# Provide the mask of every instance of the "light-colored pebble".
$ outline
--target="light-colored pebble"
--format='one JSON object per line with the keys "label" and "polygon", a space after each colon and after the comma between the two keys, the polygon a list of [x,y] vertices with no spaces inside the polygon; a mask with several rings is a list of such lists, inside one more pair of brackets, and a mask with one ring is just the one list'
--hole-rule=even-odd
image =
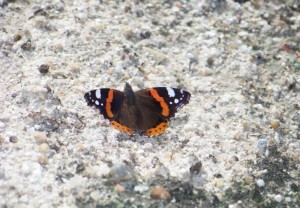
{"label": "light-colored pebble", "polygon": [[278,202],[280,202],[284,199],[283,198],[280,194],[276,195],[275,195],[274,199]]}
{"label": "light-colored pebble", "polygon": [[276,129],[278,129],[280,126],[280,122],[276,120],[274,121],[272,121],[271,124],[271,128]]}
{"label": "light-colored pebble", "polygon": [[162,62],[167,60],[168,58],[165,54],[158,50],[147,47],[142,48],[148,53],[157,61]]}
{"label": "light-colored pebble", "polygon": [[97,200],[101,199],[101,197],[102,197],[100,192],[97,190],[95,191],[94,191],[90,193],[90,197],[95,201],[99,201]]}
{"label": "light-colored pebble", "polygon": [[150,188],[148,186],[144,185],[138,185],[134,187],[134,191],[137,192],[141,193],[146,191]]}
{"label": "light-colored pebble", "polygon": [[83,144],[79,143],[77,143],[76,146],[79,151],[81,151],[85,150],[85,146]]}
{"label": "light-colored pebble", "polygon": [[5,127],[5,123],[4,122],[0,122],[0,129],[4,129]]}
{"label": "light-colored pebble", "polygon": [[119,184],[117,184],[116,186],[115,184],[114,190],[118,193],[120,193],[125,191],[125,187]]}
{"label": "light-colored pebble", "polygon": [[264,187],[265,185],[265,181],[261,179],[257,179],[259,180],[256,180],[257,185],[260,187]]}
{"label": "light-colored pebble", "polygon": [[68,67],[71,71],[71,72],[75,73],[79,73],[81,68],[81,66],[79,64],[75,63],[70,63],[69,62]]}
{"label": "light-colored pebble", "polygon": [[129,166],[125,165],[121,164],[123,165],[116,165],[111,168],[109,174],[115,182],[131,180],[134,178],[134,171]]}
{"label": "light-colored pebble", "polygon": [[215,186],[219,188],[221,188],[224,184],[224,180],[222,179],[216,179]]}
{"label": "light-colored pebble", "polygon": [[39,164],[42,165],[47,165],[49,160],[48,159],[46,156],[40,156],[38,159]]}
{"label": "light-colored pebble", "polygon": [[37,131],[36,131],[34,135],[34,137],[36,141],[38,144],[45,143],[46,143],[47,139],[46,133],[45,132]]}
{"label": "light-colored pebble", "polygon": [[48,144],[47,143],[43,143],[39,145],[39,152],[44,153],[48,153],[50,150],[50,148]]}
{"label": "light-colored pebble", "polygon": [[171,194],[164,188],[160,187],[156,188],[155,188],[151,190],[150,194],[151,198],[156,199],[165,200],[170,201],[172,198]]}
{"label": "light-colored pebble", "polygon": [[292,201],[291,197],[287,197],[286,196],[285,201],[290,202]]}

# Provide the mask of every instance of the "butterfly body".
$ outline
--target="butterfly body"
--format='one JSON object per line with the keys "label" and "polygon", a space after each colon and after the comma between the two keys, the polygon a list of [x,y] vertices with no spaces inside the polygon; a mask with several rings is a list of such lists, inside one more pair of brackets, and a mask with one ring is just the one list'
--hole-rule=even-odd
{"label": "butterfly body", "polygon": [[177,109],[183,105],[188,103],[191,96],[189,92],[180,89],[165,87],[158,87],[141,90],[134,92],[131,86],[127,82],[124,89],[124,93],[118,90],[107,88],[96,89],[86,93],[84,96],[88,105],[96,107],[104,117],[106,119],[110,120],[110,124],[115,128],[130,135],[135,134],[140,134],[150,136],[161,134],[168,126],[168,120],[176,114]]}

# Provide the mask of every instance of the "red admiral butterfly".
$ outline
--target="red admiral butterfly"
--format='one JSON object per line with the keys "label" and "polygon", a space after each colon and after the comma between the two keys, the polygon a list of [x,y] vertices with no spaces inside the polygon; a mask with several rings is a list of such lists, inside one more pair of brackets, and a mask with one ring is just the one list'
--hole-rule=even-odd
{"label": "red admiral butterfly", "polygon": [[124,89],[124,93],[118,90],[107,88],[96,89],[86,93],[84,97],[88,105],[96,107],[104,117],[105,119],[109,119],[112,126],[118,130],[131,135],[136,134],[151,136],[163,133],[168,126],[168,120],[175,115],[179,107],[188,103],[191,95],[189,92],[179,89],[167,87],[158,87],[140,90],[141,91],[134,92],[131,86],[127,82]]}

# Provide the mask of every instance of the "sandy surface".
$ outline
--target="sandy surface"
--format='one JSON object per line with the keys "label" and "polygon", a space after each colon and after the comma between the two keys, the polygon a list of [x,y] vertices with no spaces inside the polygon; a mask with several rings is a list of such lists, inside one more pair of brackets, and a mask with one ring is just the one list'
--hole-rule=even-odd
{"label": "sandy surface", "polygon": [[[300,112],[300,55],[300,8],[299,1],[250,1],[241,4],[230,0],[226,1],[207,0],[199,1],[58,1],[9,1],[1,0],[0,6],[0,207],[202,207],[257,207],[299,207],[300,201]],[[96,110],[87,106],[83,97],[84,93],[97,87],[123,89],[125,81],[129,81],[135,90],[157,86],[169,86],[188,90],[192,95],[190,103],[179,110],[166,132],[159,136],[150,138],[138,136],[130,137],[113,129]]]}

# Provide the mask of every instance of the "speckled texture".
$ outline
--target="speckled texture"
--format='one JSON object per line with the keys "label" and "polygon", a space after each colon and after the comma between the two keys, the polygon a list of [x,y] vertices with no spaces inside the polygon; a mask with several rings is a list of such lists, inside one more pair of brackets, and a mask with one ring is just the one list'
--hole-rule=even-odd
{"label": "speckled texture", "polygon": [[[246,204],[251,207],[261,206],[299,207],[300,201],[300,126],[300,72],[299,68],[300,28],[299,1],[240,1],[245,3],[209,0],[173,1],[27,1],[17,1],[1,0],[0,5],[0,145],[0,207],[120,207],[124,206],[133,207],[140,205],[144,207],[199,207],[220,206],[238,207]],[[179,111],[164,134],[150,138],[137,136],[131,137],[118,132],[109,126],[107,121],[95,110],[86,106],[83,96],[85,92],[98,87],[110,87],[122,90],[126,81],[130,82],[135,90],[156,86],[167,86],[187,89],[192,95],[190,103]],[[152,190],[163,190],[164,197],[150,197]]]}

